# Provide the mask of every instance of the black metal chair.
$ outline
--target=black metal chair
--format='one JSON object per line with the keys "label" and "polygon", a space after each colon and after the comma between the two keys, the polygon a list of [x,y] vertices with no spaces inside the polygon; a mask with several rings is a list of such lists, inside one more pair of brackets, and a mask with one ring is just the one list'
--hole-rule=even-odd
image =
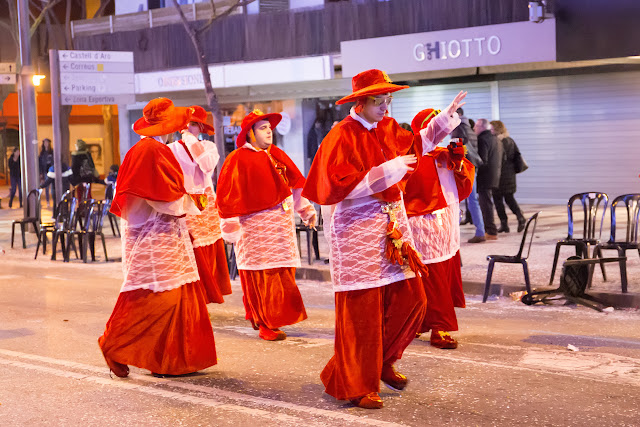
{"label": "black metal chair", "polygon": [[[91,260],[95,262],[95,241],[98,236],[101,238],[105,258],[105,262],[109,262],[107,251],[106,243],[104,234],[102,230],[104,219],[108,212],[109,204],[102,201],[96,201],[91,204],[90,213],[87,224],[86,230],[82,231],[83,235],[79,243],[81,246],[81,255],[84,263],[88,262],[87,249],[89,249],[91,254]],[[75,233],[80,236],[81,231]]]}
{"label": "black metal chair", "polygon": [[41,215],[41,200],[40,200],[42,189],[34,189],[29,192],[26,202],[27,212],[27,217],[12,221],[11,243],[11,247],[14,248],[15,226],[19,224],[21,232],[23,248],[26,249],[26,239],[25,234],[29,224],[33,224],[32,225],[36,234],[39,234],[39,230]]}
{"label": "black metal chair", "polygon": [[[604,217],[606,213],[609,199],[607,193],[591,192],[586,192],[572,195],[567,204],[568,216],[568,238],[557,241],[553,264],[549,285],[552,286],[560,254],[560,248],[566,245],[575,247],[576,256],[586,259],[590,258],[590,246],[594,246],[600,243],[600,239]],[[573,205],[576,200],[580,200],[584,213],[582,237],[578,238],[574,236],[574,226]],[[598,210],[603,202],[603,211],[600,221],[599,229],[597,226],[598,218]],[[602,263],[601,266],[603,277],[605,274],[604,267]]]}
{"label": "black metal chair", "polygon": [[[53,220],[45,222],[41,220],[38,236],[38,242],[35,254],[34,259],[37,259],[39,249],[41,244],[43,249],[43,256],[46,252],[46,248],[48,240],[47,237],[47,233],[51,234],[53,241],[53,234],[55,230],[58,219],[59,206],[63,203],[68,204],[72,196],[68,189],[63,195],[59,202],[54,204]],[[68,209],[68,205],[67,207],[63,209]]]}
{"label": "black metal chair", "polygon": [[72,246],[75,248],[74,238],[77,238],[78,242],[77,247],[81,249],[81,256],[83,258],[85,254],[82,249],[85,245],[85,240],[90,223],[92,212],[92,207],[95,201],[92,199],[83,199],[78,205],[75,215],[75,227],[72,222],[70,225],[72,227],[67,234],[68,243],[65,254],[65,261],[69,262],[70,254],[70,250]]}
{"label": "black metal chair", "polygon": [[78,255],[73,239],[69,236],[77,228],[77,219],[76,215],[77,211],[77,199],[70,194],[69,195],[69,202],[61,205],[58,211],[58,217],[56,220],[56,228],[53,233],[52,242],[52,260],[56,260],[57,246],[59,240],[60,242],[64,262],[68,262],[69,260],[68,256],[70,247],[73,249],[77,259]]}
{"label": "black metal chair", "polygon": [[[535,230],[537,223],[538,216],[541,212],[537,212],[528,219],[524,228],[521,242],[519,250],[515,256],[497,255],[490,255],[486,257],[489,262],[483,297],[483,303],[486,302],[490,292],[491,280],[495,263],[521,264],[523,268],[526,291],[531,294],[531,288],[527,260],[529,256],[532,242],[535,234]],[[526,256],[523,256],[523,251],[528,238],[528,244]],[[533,222],[530,233],[529,231],[530,227]]]}
{"label": "black metal chair", "polygon": [[[611,205],[611,231],[609,240],[607,242],[599,243],[594,247],[594,258],[603,258],[602,250],[616,250],[620,259],[619,263],[621,279],[621,288],[623,293],[627,293],[627,288],[626,251],[631,250],[637,250],[640,256],[640,245],[638,241],[638,232],[640,216],[640,194],[625,194],[615,198]],[[620,205],[624,205],[626,209],[626,232],[624,240],[616,240],[617,225],[616,212],[616,208]],[[591,287],[592,282],[593,272],[591,272],[588,286]],[[603,278],[606,282],[606,277],[604,274],[604,264],[601,265],[603,272]],[[591,266],[592,270],[595,267]]]}
{"label": "black metal chair", "polygon": [[594,265],[610,262],[620,262],[620,258],[603,258],[583,259],[579,256],[570,256],[563,264],[560,280],[560,284],[559,288],[551,290],[538,291],[526,294],[522,298],[522,302],[527,305],[533,305],[537,303],[542,303],[546,304],[561,300],[565,300],[570,303],[583,305],[598,311],[603,311],[603,308],[607,306],[605,302],[585,292],[594,270]]}
{"label": "black metal chair", "polygon": [[108,184],[105,190],[105,195],[104,202],[108,203],[109,208],[107,210],[107,214],[113,235],[120,238],[121,234],[119,228],[117,216],[111,212],[110,213],[110,208],[115,192],[112,184]]}
{"label": "black metal chair", "polygon": [[[230,248],[229,253],[227,253],[228,267],[231,280],[235,280],[236,279],[238,275],[238,271],[235,253],[235,244],[231,244]],[[227,252],[227,244],[225,242],[225,252]]]}
{"label": "black metal chair", "polygon": [[320,260],[318,236],[318,231],[322,230],[322,221],[320,209],[316,207],[316,224],[315,228],[309,228],[301,221],[296,223],[296,237],[300,256],[302,257],[301,238],[301,233],[306,232],[307,254],[308,265],[312,265],[314,261],[312,258],[312,247],[315,260]]}

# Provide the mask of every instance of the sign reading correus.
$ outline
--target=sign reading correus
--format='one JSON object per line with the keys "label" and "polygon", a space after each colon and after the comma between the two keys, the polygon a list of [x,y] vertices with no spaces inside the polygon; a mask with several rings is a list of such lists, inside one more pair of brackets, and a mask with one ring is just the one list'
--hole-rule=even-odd
{"label": "sign reading correus", "polygon": [[523,63],[552,61],[556,60],[555,41],[555,20],[548,20],[542,23],[521,22],[420,33],[342,42],[341,47],[343,76],[350,77],[366,69],[377,68],[392,74]]}

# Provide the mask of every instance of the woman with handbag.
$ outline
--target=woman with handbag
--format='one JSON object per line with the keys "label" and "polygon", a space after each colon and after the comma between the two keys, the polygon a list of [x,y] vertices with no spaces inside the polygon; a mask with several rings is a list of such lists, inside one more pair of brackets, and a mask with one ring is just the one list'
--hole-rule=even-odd
{"label": "woman with handbag", "polygon": [[517,232],[521,232],[524,228],[526,221],[514,196],[516,189],[516,174],[524,171],[526,164],[523,159],[515,141],[511,138],[503,122],[499,120],[491,121],[491,123],[494,135],[501,141],[503,149],[503,155],[500,181],[498,189],[493,191],[493,198],[497,213],[501,223],[498,232],[510,233],[508,220],[504,205],[504,201],[513,213],[517,216],[518,226]]}

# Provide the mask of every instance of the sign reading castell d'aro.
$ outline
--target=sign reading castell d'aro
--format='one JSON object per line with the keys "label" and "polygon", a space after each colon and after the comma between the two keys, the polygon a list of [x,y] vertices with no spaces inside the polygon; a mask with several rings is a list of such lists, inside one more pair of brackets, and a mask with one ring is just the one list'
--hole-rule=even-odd
{"label": "sign reading castell d'aro", "polygon": [[135,96],[133,52],[109,51],[77,51],[63,50],[58,52],[60,67],[60,82],[61,104],[66,105],[82,104],[86,105],[105,104],[129,104],[135,102]]}

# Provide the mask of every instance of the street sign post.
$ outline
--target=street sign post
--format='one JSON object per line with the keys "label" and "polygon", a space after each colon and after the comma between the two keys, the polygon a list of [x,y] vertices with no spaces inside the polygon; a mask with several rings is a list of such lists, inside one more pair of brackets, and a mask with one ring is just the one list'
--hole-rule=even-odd
{"label": "street sign post", "polygon": [[0,73],[15,74],[17,73],[16,63],[0,63]]}
{"label": "street sign post", "polygon": [[75,51],[63,50],[58,52],[61,104],[65,105],[128,104],[135,102],[133,52],[85,51]]}
{"label": "street sign post", "polygon": [[11,74],[4,73],[0,74],[0,84],[16,84],[16,74]]}

